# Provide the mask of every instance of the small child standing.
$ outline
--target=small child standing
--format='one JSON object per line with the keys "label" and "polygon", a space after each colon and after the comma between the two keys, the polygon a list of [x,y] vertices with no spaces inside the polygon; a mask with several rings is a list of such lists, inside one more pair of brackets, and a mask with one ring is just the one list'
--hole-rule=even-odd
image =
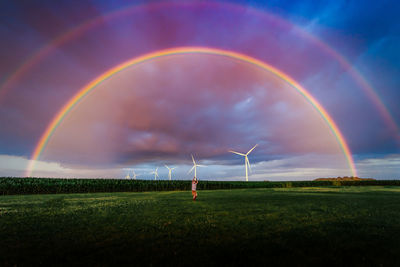
{"label": "small child standing", "polygon": [[196,189],[197,187],[198,181],[196,177],[194,177],[192,181],[192,191],[193,201],[195,201],[197,197],[197,193]]}

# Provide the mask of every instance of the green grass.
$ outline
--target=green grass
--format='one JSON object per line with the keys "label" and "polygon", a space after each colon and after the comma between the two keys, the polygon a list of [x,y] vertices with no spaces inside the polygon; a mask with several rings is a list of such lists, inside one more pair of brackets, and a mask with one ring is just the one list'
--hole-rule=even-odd
{"label": "green grass", "polygon": [[259,264],[301,266],[317,265],[358,266],[400,266],[400,187],[351,187],[276,188],[199,191],[198,201],[192,202],[190,191],[149,192],[133,193],[106,193],[0,196],[0,265],[46,265],[50,264],[79,265],[114,265],[118,264],[153,265],[254,265]]}

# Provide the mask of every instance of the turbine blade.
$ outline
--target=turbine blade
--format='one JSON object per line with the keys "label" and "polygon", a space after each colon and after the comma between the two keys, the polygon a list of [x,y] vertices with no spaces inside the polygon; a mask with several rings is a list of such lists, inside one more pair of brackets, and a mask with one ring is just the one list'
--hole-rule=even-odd
{"label": "turbine blade", "polygon": [[195,165],[198,167],[206,167],[208,166],[202,165]]}
{"label": "turbine blade", "polygon": [[192,172],[195,167],[194,165],[188,172],[188,173]]}
{"label": "turbine blade", "polygon": [[246,155],[249,155],[258,145],[257,143],[255,146],[246,153]]}
{"label": "turbine blade", "polygon": [[191,153],[192,160],[195,165],[196,163],[192,154]]}
{"label": "turbine blade", "polygon": [[165,167],[169,170],[172,168],[169,168],[166,164]]}
{"label": "turbine blade", "polygon": [[245,154],[233,151],[228,151],[228,152],[237,154],[243,156],[245,156]]}

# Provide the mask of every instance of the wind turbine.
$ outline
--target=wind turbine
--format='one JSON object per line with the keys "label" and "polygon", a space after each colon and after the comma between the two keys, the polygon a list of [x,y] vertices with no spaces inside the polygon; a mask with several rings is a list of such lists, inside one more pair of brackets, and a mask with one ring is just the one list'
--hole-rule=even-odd
{"label": "wind turbine", "polygon": [[133,168],[132,170],[132,177],[130,178],[134,178],[132,179],[136,180],[137,176],[141,176],[139,175],[137,175],[134,170]]}
{"label": "wind turbine", "polygon": [[206,167],[203,165],[196,164],[196,163],[194,159],[193,155],[191,155],[193,163],[193,167],[190,169],[188,173],[190,173],[194,168],[194,176],[197,180],[197,167]]}
{"label": "wind turbine", "polygon": [[151,174],[154,174],[154,179],[156,180],[157,177],[159,177],[158,172],[158,166],[154,172],[151,172]]}
{"label": "wind turbine", "polygon": [[170,182],[171,180],[171,175],[172,177],[171,173],[172,175],[172,170],[176,168],[176,167],[171,168],[166,165],[165,166],[169,171],[168,175]]}
{"label": "wind turbine", "polygon": [[131,178],[129,174],[129,171],[125,177],[125,179],[130,179]]}
{"label": "wind turbine", "polygon": [[245,157],[245,162],[246,178],[246,182],[248,182],[248,168],[251,172],[251,167],[248,159],[248,155],[256,148],[258,144],[257,144],[252,148],[245,154],[233,151],[230,150],[229,152],[237,154]]}

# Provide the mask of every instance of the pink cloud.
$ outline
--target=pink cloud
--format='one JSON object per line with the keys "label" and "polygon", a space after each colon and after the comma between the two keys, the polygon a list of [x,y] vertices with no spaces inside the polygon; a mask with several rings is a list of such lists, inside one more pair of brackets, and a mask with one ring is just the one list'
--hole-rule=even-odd
{"label": "pink cloud", "polygon": [[200,157],[221,157],[227,154],[228,149],[248,150],[255,143],[263,144],[257,152],[259,160],[274,154],[319,153],[341,154],[340,149],[329,129],[308,102],[295,90],[269,73],[246,63],[242,63],[219,56],[193,55],[185,55],[165,58],[131,67],[102,83],[69,114],[58,128],[43,154],[43,159],[68,163],[105,164],[149,161],[170,159],[181,160],[191,153],[195,153]]}

